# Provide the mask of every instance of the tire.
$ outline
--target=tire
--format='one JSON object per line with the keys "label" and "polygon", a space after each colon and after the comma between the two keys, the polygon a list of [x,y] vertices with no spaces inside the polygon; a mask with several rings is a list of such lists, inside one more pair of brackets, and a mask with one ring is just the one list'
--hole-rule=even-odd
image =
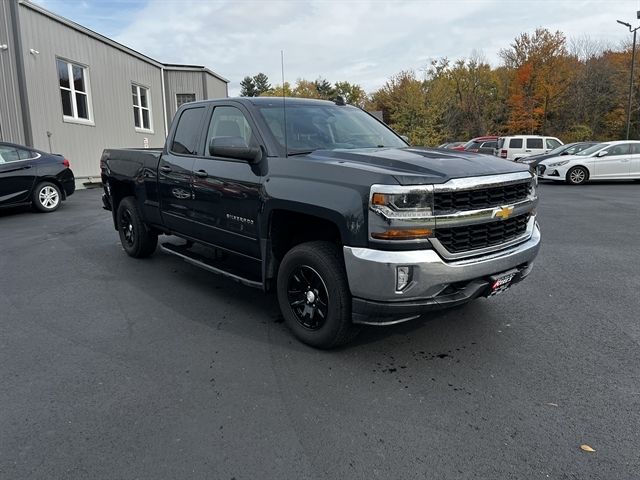
{"label": "tire", "polygon": [[144,223],[136,203],[134,197],[126,197],[120,202],[117,212],[118,230],[122,246],[128,255],[135,258],[144,258],[150,256],[156,250],[158,238],[157,234],[149,230]]}
{"label": "tire", "polygon": [[35,188],[32,195],[32,204],[37,211],[47,213],[55,211],[60,207],[62,200],[62,194],[60,188],[52,182],[41,182]]}
{"label": "tire", "polygon": [[351,297],[343,261],[338,249],[333,243],[322,241],[314,241],[295,246],[285,255],[278,272],[277,281],[277,295],[281,311],[287,325],[297,339],[306,344],[317,348],[328,349],[347,343],[357,334],[358,328],[353,325],[351,318]]}
{"label": "tire", "polygon": [[587,182],[589,177],[589,173],[587,169],[581,166],[577,166],[572,168],[567,172],[566,177],[566,183],[573,185],[581,185]]}

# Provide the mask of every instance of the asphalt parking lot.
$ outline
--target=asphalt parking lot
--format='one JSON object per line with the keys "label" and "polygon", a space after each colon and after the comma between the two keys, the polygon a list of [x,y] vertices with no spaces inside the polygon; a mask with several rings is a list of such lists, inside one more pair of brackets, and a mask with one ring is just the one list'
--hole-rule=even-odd
{"label": "asphalt parking lot", "polygon": [[[159,251],[150,260],[130,260],[121,249],[108,212],[100,208],[100,190],[77,191],[55,214],[36,214],[27,209],[0,212],[0,479],[149,479],[170,478],[245,479],[639,479],[640,475],[640,184],[610,183],[582,186],[542,185],[539,212],[544,244],[531,277],[504,295],[400,326],[366,329],[353,344],[334,352],[316,351],[295,341],[280,321],[276,299],[193,267]],[[581,444],[589,444],[596,452],[581,451]]]}

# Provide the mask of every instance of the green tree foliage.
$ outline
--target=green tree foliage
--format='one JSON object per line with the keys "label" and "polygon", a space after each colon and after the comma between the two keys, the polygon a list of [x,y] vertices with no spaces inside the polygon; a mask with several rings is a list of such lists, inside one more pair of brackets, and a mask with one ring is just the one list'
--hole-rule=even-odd
{"label": "green tree foliage", "polygon": [[253,79],[257,93],[257,97],[268,91],[271,90],[271,85],[267,76],[263,73],[259,73],[253,77]]}
{"label": "green tree foliage", "polygon": [[258,95],[258,92],[253,77],[247,76],[240,82],[241,87],[241,91],[240,96],[247,97],[254,97]]}
{"label": "green tree foliage", "polygon": [[[419,74],[413,71],[403,71],[394,75],[379,89],[367,95],[360,86],[346,81],[332,83],[321,77],[313,81],[298,79],[294,85],[285,84],[285,95],[333,100],[339,95],[344,95],[348,103],[373,111],[382,111],[385,122],[401,134],[408,136],[413,145],[437,145],[446,141],[465,140],[481,135],[542,134],[554,135],[566,142],[590,139],[607,140],[624,138],[625,131],[631,57],[631,44],[613,48],[585,37],[570,41],[560,32],[553,33],[545,29],[538,29],[533,32],[520,34],[507,48],[500,51],[501,65],[493,67],[479,55],[453,62],[445,58],[434,60]],[[242,94],[282,96],[282,86],[270,87],[266,75],[259,74],[241,81]],[[631,138],[640,138],[640,68],[636,68],[632,95]]]}

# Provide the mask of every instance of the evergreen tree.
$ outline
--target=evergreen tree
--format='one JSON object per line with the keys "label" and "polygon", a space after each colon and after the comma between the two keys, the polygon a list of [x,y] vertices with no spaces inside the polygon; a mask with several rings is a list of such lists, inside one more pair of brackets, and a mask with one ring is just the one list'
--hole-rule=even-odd
{"label": "evergreen tree", "polygon": [[272,87],[267,76],[263,73],[259,73],[253,77],[253,81],[255,86],[256,94],[255,96],[259,96],[267,91],[271,90]]}
{"label": "evergreen tree", "polygon": [[245,97],[254,97],[260,95],[256,88],[255,79],[247,75],[240,83],[241,87],[241,91],[240,96]]}

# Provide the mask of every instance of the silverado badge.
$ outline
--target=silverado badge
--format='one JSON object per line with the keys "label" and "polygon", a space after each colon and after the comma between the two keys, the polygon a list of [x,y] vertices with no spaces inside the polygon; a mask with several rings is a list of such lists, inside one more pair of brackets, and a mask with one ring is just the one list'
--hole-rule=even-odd
{"label": "silverado badge", "polygon": [[503,219],[501,220],[505,220],[510,217],[514,210],[514,206],[508,206],[506,207],[502,207],[494,210],[493,217],[497,217]]}

